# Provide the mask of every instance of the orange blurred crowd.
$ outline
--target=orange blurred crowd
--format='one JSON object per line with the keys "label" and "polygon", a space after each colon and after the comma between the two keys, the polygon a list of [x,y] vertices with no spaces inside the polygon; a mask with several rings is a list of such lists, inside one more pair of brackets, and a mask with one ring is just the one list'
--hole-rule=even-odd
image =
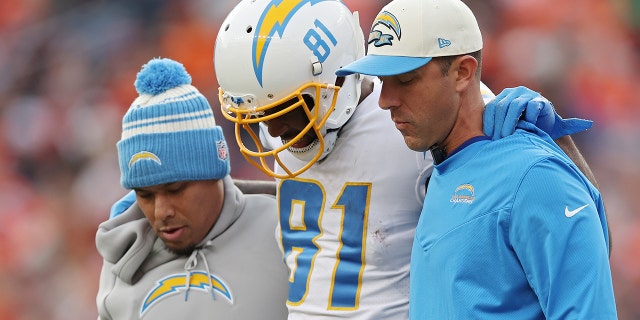
{"label": "orange blurred crowd", "polygon": [[[153,57],[168,57],[183,63],[192,76],[194,85],[209,99],[231,147],[232,176],[247,179],[270,179],[246,163],[237,150],[231,124],[220,115],[213,64],[214,41],[220,24],[238,0],[189,0],[181,1],[149,0],[127,1],[32,0],[0,2],[0,316],[4,320],[57,319],[93,319],[97,317],[95,298],[102,261],[95,248],[94,239],[98,224],[108,218],[110,205],[127,192],[121,186],[115,145],[120,137],[122,116],[137,95],[133,83],[141,66]],[[484,37],[483,81],[497,93],[506,87],[524,85],[540,92],[552,101],[562,116],[594,119],[594,128],[573,136],[596,175],[606,206],[613,238],[611,260],[619,319],[640,319],[640,198],[635,193],[640,186],[640,0],[464,0],[477,15]],[[365,37],[375,15],[388,0],[346,0],[350,9],[359,11]]]}

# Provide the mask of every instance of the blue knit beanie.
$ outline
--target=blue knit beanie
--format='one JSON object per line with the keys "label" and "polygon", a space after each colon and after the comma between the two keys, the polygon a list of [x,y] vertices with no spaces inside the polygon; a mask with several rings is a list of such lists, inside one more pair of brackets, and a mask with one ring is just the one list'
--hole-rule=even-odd
{"label": "blue knit beanie", "polygon": [[139,95],[134,101],[125,115],[122,124],[123,129],[121,139],[117,144],[122,186],[128,189],[151,186],[179,181],[214,180],[223,178],[230,173],[229,153],[221,128],[216,125],[212,110],[207,100],[191,83],[191,78],[182,64],[172,60],[159,58],[150,60],[137,75],[135,86]]}

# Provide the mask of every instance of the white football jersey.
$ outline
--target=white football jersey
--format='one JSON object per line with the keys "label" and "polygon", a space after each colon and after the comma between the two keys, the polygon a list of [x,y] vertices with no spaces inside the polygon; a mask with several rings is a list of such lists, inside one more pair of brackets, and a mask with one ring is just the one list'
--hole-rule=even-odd
{"label": "white football jersey", "polygon": [[[290,273],[290,289],[288,303],[289,319],[322,319],[333,318],[356,319],[408,319],[410,252],[422,202],[415,192],[416,180],[425,165],[432,166],[430,161],[416,161],[416,153],[407,147],[402,136],[391,121],[389,112],[379,108],[378,101],[381,84],[376,78],[374,91],[356,109],[355,113],[340,131],[335,146],[330,154],[297,177],[278,181],[279,225],[277,232]],[[282,159],[288,168],[296,170],[306,164],[285,151]],[[281,168],[276,168],[277,173],[282,173]]]}

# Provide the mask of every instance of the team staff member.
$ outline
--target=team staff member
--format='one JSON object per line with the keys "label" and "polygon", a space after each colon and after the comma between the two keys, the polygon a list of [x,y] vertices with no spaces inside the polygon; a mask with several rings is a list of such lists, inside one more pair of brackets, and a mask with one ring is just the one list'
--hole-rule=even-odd
{"label": "team staff member", "polygon": [[339,75],[356,73],[379,76],[383,82],[379,106],[391,112],[391,118],[411,149],[418,151],[432,150],[435,164],[414,240],[411,260],[410,319],[617,319],[608,254],[609,237],[604,207],[600,193],[546,133],[529,123],[521,121],[513,135],[493,141],[483,134],[483,103],[480,87],[482,36],[472,11],[460,0],[394,0],[381,10],[372,30],[384,37],[400,29],[403,35],[379,45],[370,41],[367,56],[341,69]]}
{"label": "team staff member", "polygon": [[250,320],[259,319],[286,320],[287,274],[273,231],[276,226],[277,207],[274,197],[269,195],[245,195],[235,187],[231,178],[227,145],[220,127],[216,125],[212,110],[206,99],[191,83],[191,78],[181,64],[169,59],[153,59],[146,64],[138,74],[135,84],[140,95],[133,103],[124,117],[122,138],[117,145],[123,187],[135,190],[136,204],[120,215],[101,224],[96,235],[97,248],[104,259],[97,299],[99,319],[225,319]]}

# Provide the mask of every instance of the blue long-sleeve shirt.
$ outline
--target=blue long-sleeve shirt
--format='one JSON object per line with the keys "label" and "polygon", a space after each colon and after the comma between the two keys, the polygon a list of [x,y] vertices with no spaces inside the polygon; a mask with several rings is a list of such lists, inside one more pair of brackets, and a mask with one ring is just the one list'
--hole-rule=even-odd
{"label": "blue long-sleeve shirt", "polygon": [[411,258],[410,319],[617,319],[608,254],[609,236],[603,203],[599,192],[548,136],[530,125],[521,122],[515,134],[500,140],[472,139],[435,167],[416,232]]}

